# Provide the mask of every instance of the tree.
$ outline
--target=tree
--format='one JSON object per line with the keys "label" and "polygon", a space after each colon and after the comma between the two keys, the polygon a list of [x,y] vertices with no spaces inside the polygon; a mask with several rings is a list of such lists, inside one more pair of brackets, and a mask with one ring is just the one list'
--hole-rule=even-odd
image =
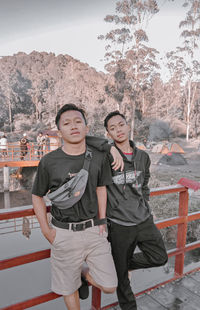
{"label": "tree", "polygon": [[200,28],[200,4],[199,0],[188,0],[182,5],[185,7],[189,7],[185,20],[181,21],[179,27],[184,29],[181,34],[181,36],[184,40],[183,43],[183,47],[177,48],[177,53],[185,53],[185,75],[186,79],[185,86],[185,92],[187,104],[187,114],[186,119],[187,127],[186,140],[189,141],[190,131],[190,125],[191,111],[194,105],[194,101],[197,88],[197,82],[199,81],[200,73],[200,64],[199,60],[195,59],[195,50],[199,50]]}
{"label": "tree", "polygon": [[[104,68],[110,73],[115,76],[114,81],[114,89],[118,96],[118,100],[116,100],[121,110],[129,111],[129,115],[131,120],[131,139],[133,136],[135,113],[136,109],[142,111],[142,106],[141,102],[143,101],[143,111],[144,109],[144,92],[147,88],[148,82],[153,71],[159,67],[155,60],[157,51],[143,44],[148,41],[148,37],[145,31],[149,21],[158,11],[157,1],[151,0],[144,1],[140,0],[123,0],[116,3],[116,15],[107,15],[104,21],[115,24],[115,28],[110,31],[105,35],[99,36],[99,39],[103,39],[107,41],[105,59],[107,63]],[[117,79],[116,76],[117,72],[123,75],[124,79]],[[129,99],[129,104],[124,107],[123,104],[125,99]]]}

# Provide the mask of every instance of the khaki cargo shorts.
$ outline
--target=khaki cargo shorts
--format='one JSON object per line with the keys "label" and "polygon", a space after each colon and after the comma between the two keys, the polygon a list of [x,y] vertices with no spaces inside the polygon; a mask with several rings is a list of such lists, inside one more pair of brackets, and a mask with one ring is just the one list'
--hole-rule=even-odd
{"label": "khaki cargo shorts", "polygon": [[103,232],[103,236],[99,234],[99,226],[94,226],[83,231],[74,231],[53,226],[56,230],[56,236],[51,248],[51,266],[52,278],[51,289],[56,293],[62,295],[69,295],[75,292],[81,285],[81,271],[83,263],[86,262],[89,268],[89,273],[93,279],[97,284],[106,288],[112,288],[117,286],[117,276],[111,252],[110,244],[107,240],[107,232]]}

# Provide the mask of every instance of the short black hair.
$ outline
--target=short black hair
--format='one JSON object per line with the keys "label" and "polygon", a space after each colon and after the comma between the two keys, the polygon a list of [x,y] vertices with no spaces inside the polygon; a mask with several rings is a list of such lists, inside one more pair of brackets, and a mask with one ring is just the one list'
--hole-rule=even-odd
{"label": "short black hair", "polygon": [[121,116],[126,122],[126,119],[124,115],[117,110],[112,112],[111,112],[108,114],[104,120],[104,126],[106,129],[107,131],[108,129],[108,121],[113,117],[118,115]]}
{"label": "short black hair", "polygon": [[63,113],[67,111],[77,111],[81,113],[85,122],[86,125],[87,123],[84,110],[83,109],[78,107],[74,104],[65,104],[58,112],[56,116],[55,122],[58,129],[59,129],[59,124],[60,118]]}

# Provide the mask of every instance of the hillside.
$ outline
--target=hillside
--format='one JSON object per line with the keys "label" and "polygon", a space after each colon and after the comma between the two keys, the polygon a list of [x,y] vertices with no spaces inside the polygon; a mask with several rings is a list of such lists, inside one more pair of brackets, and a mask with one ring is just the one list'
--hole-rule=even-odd
{"label": "hillside", "polygon": [[10,125],[12,122],[12,130],[16,132],[44,129],[49,129],[54,127],[54,119],[57,111],[64,103],[79,103],[88,113],[89,123],[92,123],[93,116],[98,115],[97,121],[92,127],[92,131],[99,132],[99,123],[105,115],[107,111],[117,108],[114,100],[105,93],[105,86],[108,81],[108,76],[101,72],[99,73],[93,68],[67,55],[60,55],[56,56],[52,53],[40,53],[34,51],[28,55],[21,52],[13,56],[8,56],[0,58],[0,131],[10,132]]}

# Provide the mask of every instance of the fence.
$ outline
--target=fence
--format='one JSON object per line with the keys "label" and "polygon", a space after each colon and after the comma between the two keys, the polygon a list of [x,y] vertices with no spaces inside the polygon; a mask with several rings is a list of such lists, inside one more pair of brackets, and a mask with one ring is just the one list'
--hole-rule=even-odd
{"label": "fence", "polygon": [[21,149],[19,144],[8,144],[7,147],[6,151],[1,150],[0,157],[0,161],[11,161],[28,160],[32,161],[36,160],[40,160],[41,157],[47,153],[57,148],[58,147],[58,143],[52,143],[44,145],[40,145],[36,143],[29,143],[27,147],[24,147],[24,145]]}
{"label": "fence", "polygon": [[[149,290],[150,290],[174,280],[178,279],[184,276],[184,259],[185,253],[200,247],[200,240],[186,245],[187,230],[188,222],[200,219],[200,212],[197,212],[188,214],[188,189],[180,185],[170,186],[171,187],[152,189],[151,192],[151,196],[155,196],[166,195],[174,193],[179,193],[179,207],[178,216],[160,221],[156,222],[157,227],[160,229],[173,226],[178,225],[176,248],[168,251],[168,256],[170,257],[175,256],[175,261],[173,277],[164,282],[156,284],[156,285],[138,293],[137,295],[142,294]],[[0,270],[3,270],[17,266],[49,258],[50,254],[50,249],[39,251],[7,259],[0,261]],[[11,310],[26,309],[57,298],[61,296],[49,291],[48,293],[38,296],[28,300],[2,308],[1,310]],[[30,209],[13,211],[11,210],[0,210],[0,221],[25,217],[33,216],[34,214],[33,208],[28,208]],[[91,305],[97,310],[106,310],[118,304],[116,303],[101,307],[101,293],[99,289],[92,287],[92,296]],[[187,273],[199,270],[200,268],[196,268],[191,270]],[[47,207],[47,211],[49,212],[49,207]]]}

